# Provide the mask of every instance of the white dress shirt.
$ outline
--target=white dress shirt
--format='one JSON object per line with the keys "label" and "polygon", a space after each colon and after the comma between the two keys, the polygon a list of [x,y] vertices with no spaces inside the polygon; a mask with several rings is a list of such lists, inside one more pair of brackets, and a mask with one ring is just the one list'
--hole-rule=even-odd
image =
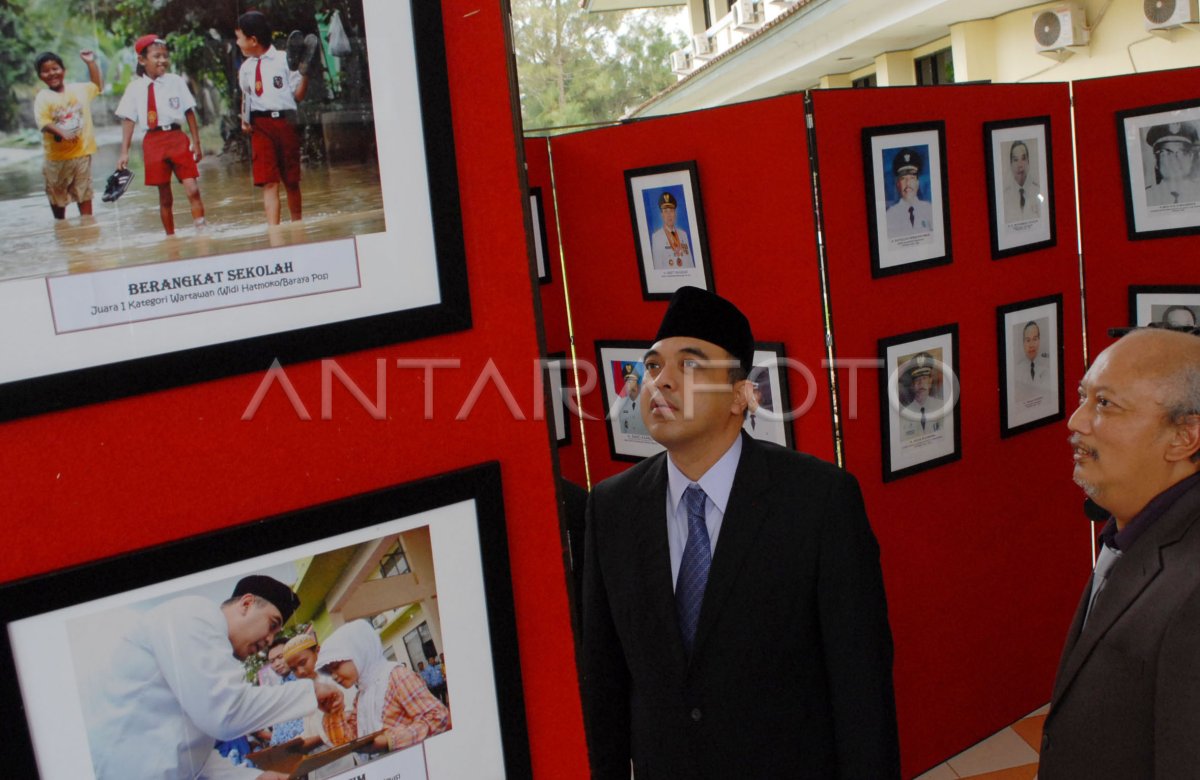
{"label": "white dress shirt", "polygon": [[[705,518],[710,544],[710,552],[714,554],[742,449],[741,433],[721,458],[697,481],[707,497],[705,503]],[[682,500],[684,492],[693,482],[677,468],[667,454],[668,484],[667,499],[667,526],[673,588],[677,579],[688,534],[687,509]]]}
{"label": "white dress shirt", "polygon": [[[238,82],[243,95],[243,119],[249,121],[249,111],[278,111],[295,110],[297,106],[294,96],[295,89],[300,85],[301,73],[289,70],[287,64],[286,53],[271,47],[260,57],[248,57],[239,69]],[[262,95],[256,94],[255,84],[259,61],[261,63]]]}
{"label": "white dress shirt", "polygon": [[164,127],[176,124],[186,126],[186,112],[195,108],[195,100],[182,77],[172,73],[166,73],[152,81],[148,76],[144,75],[129,83],[115,111],[117,117],[134,121],[141,130],[148,130],[147,114],[148,88],[150,84],[154,84],[157,119],[154,126]]}

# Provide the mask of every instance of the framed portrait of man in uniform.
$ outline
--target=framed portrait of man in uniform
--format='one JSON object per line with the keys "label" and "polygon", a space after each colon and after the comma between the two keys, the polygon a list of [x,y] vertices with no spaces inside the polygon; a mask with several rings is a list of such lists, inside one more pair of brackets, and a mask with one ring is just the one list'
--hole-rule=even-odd
{"label": "framed portrait of man in uniform", "polygon": [[1193,328],[1200,324],[1200,285],[1134,285],[1129,288],[1130,325],[1139,326],[1157,324],[1179,328]]}
{"label": "framed portrait of man in uniform", "polygon": [[881,277],[951,263],[951,251],[948,186],[945,156],[945,122],[937,122],[862,128],[862,143],[867,204],[867,220],[873,277]]}
{"label": "framed portrait of man in uniform", "polygon": [[958,368],[958,329],[956,323],[929,329],[887,337],[878,341],[878,353],[881,361],[880,386],[883,480],[887,482],[956,460],[961,457]]}
{"label": "framed portrait of man in uniform", "polygon": [[1064,382],[1062,372],[1063,343],[1062,338],[1062,294],[1008,304],[997,308],[997,337],[1000,402],[1001,437],[1005,438],[1027,430],[1062,420],[1065,414]]}
{"label": "framed portrait of man in uniform", "polygon": [[1131,240],[1200,233],[1200,160],[1200,99],[1128,110],[1117,113],[1118,137],[1124,174],[1124,190],[1128,235]]}
{"label": "framed portrait of man in uniform", "polygon": [[652,439],[643,420],[641,394],[645,369],[643,360],[650,345],[644,341],[596,341],[597,370],[601,378],[607,435],[611,457],[615,460],[635,462],[659,452],[664,448]]}
{"label": "framed portrait of man in uniform", "polygon": [[998,259],[1051,246],[1056,243],[1050,137],[1050,117],[1037,117],[984,123],[984,150],[987,174],[987,188],[992,259]]}
{"label": "framed portrait of man in uniform", "polygon": [[625,180],[643,297],[648,300],[666,300],[681,286],[694,286],[714,291],[697,166],[694,160],[665,165],[625,170]]}
{"label": "framed portrait of man in uniform", "polygon": [[[799,412],[791,407],[787,373],[789,366],[782,343],[756,342],[752,366],[747,378],[751,384],[752,397],[743,427],[747,434],[758,439],[772,442],[790,448],[794,448],[793,421]],[[811,388],[815,383],[808,383]]]}

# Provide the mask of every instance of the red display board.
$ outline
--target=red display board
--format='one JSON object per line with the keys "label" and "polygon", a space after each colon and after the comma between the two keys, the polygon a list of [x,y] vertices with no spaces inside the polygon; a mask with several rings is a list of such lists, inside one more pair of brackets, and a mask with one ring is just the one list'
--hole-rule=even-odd
{"label": "red display board", "polygon": [[[833,460],[832,420],[827,381],[823,375],[824,334],[803,98],[796,95],[555,137],[551,145],[576,347],[581,358],[594,361],[596,340],[652,340],[667,304],[643,299],[624,171],[686,161],[696,161],[716,291],[748,313],[756,340],[782,342],[788,357],[806,366],[810,375],[794,369],[788,375],[792,408],[808,407],[794,422],[796,448]],[[584,396],[582,409],[594,418],[585,422],[592,482],[618,473],[629,465],[610,458],[600,386]]]}
{"label": "red display board", "polygon": [[[904,775],[913,776],[1007,725],[1049,700],[1058,654],[1081,588],[1089,574],[1088,526],[1081,515],[1082,496],[1070,481],[1071,459],[1063,421],[1001,439],[996,310],[998,306],[1054,294],[1063,295],[1064,371],[1068,412],[1082,368],[1082,354],[1068,90],[1065,84],[820,91],[814,94],[814,117],[836,358],[875,360],[880,339],[956,323],[961,394],[961,459],[883,483],[879,374],[873,368],[840,369],[837,376],[846,467],[860,479],[874,530],[880,542],[896,651],[895,678]],[[878,278],[872,277],[862,128],[944,122],[946,190],[951,222],[950,263]],[[993,261],[989,234],[984,122],[1050,116],[1057,245]]]}
{"label": "red display board", "polygon": [[[545,421],[534,419],[537,327],[523,219],[519,143],[514,131],[506,26],[501,5],[442,0],[474,329],[463,333],[331,358],[373,403],[380,371],[385,381],[386,412],[375,416],[338,381],[333,381],[328,416],[322,414],[322,363],[286,366],[287,375],[314,419],[302,421],[284,393],[273,389],[250,420],[241,419],[264,376],[246,375],[0,425],[0,459],[7,485],[0,500],[10,553],[0,558],[0,580],[7,581],[487,461],[501,462],[518,635],[497,640],[520,645],[533,766],[537,777],[583,777],[587,770],[552,468]],[[474,404],[464,408],[490,360],[517,406],[511,409],[495,380],[488,380]],[[421,368],[397,368],[396,360],[459,359],[461,367],[433,369],[431,380]],[[431,416],[425,413],[425,391],[433,381]]]}
{"label": "red display board", "polygon": [[1193,68],[1083,81],[1074,84],[1076,126],[1080,161],[1079,182],[1089,353],[1093,357],[1114,341],[1107,333],[1109,328],[1131,325],[1128,300],[1129,286],[1200,286],[1200,263],[1196,262],[1200,246],[1200,235],[1130,240],[1122,184],[1124,174],[1120,151],[1124,135],[1118,135],[1117,112],[1163,104],[1200,99],[1196,84],[1200,69]]}

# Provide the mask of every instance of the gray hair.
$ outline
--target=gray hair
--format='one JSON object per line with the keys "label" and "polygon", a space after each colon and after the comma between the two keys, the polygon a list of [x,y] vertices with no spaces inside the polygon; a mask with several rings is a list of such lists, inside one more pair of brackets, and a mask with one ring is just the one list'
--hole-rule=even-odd
{"label": "gray hair", "polygon": [[[1165,403],[1167,418],[1175,425],[1183,425],[1189,417],[1200,415],[1200,365],[1189,363],[1176,370],[1167,380],[1168,394]],[[1191,462],[1200,462],[1200,451],[1192,455]]]}

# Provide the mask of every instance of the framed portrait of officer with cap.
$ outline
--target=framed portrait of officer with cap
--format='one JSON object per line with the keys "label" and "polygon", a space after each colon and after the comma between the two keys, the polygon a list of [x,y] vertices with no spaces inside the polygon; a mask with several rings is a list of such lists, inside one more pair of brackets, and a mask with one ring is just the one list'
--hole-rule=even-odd
{"label": "framed portrait of officer with cap", "polygon": [[658,453],[664,448],[651,438],[642,415],[643,406],[641,392],[645,370],[643,357],[651,344],[638,341],[612,340],[600,340],[595,343],[598,370],[601,380],[607,435],[611,456],[614,460],[635,462]]}
{"label": "framed portrait of officer with cap", "polygon": [[958,329],[956,323],[926,330],[887,337],[879,341],[878,348],[883,369],[880,373],[880,387],[883,481],[887,482],[959,459],[961,454],[958,371]]}
{"label": "framed portrait of officer with cap", "polygon": [[945,160],[945,123],[939,122],[867,128],[862,129],[862,141],[867,201],[867,219],[873,276],[877,278],[951,262],[948,184]]}
{"label": "framed portrait of officer with cap", "polygon": [[1131,240],[1200,233],[1200,116],[1200,101],[1188,101],[1129,110],[1117,113],[1118,135],[1124,173],[1124,190],[1128,235]]}
{"label": "framed portrait of officer with cap", "polygon": [[667,299],[679,287],[694,286],[713,291],[712,273],[701,201],[698,173],[695,160],[671,164],[624,171],[643,295],[646,300]]}
{"label": "framed portrait of officer with cap", "polygon": [[1051,246],[1056,243],[1050,137],[1050,117],[1038,117],[989,122],[984,124],[984,152],[987,176],[987,188],[992,259],[999,259]]}

